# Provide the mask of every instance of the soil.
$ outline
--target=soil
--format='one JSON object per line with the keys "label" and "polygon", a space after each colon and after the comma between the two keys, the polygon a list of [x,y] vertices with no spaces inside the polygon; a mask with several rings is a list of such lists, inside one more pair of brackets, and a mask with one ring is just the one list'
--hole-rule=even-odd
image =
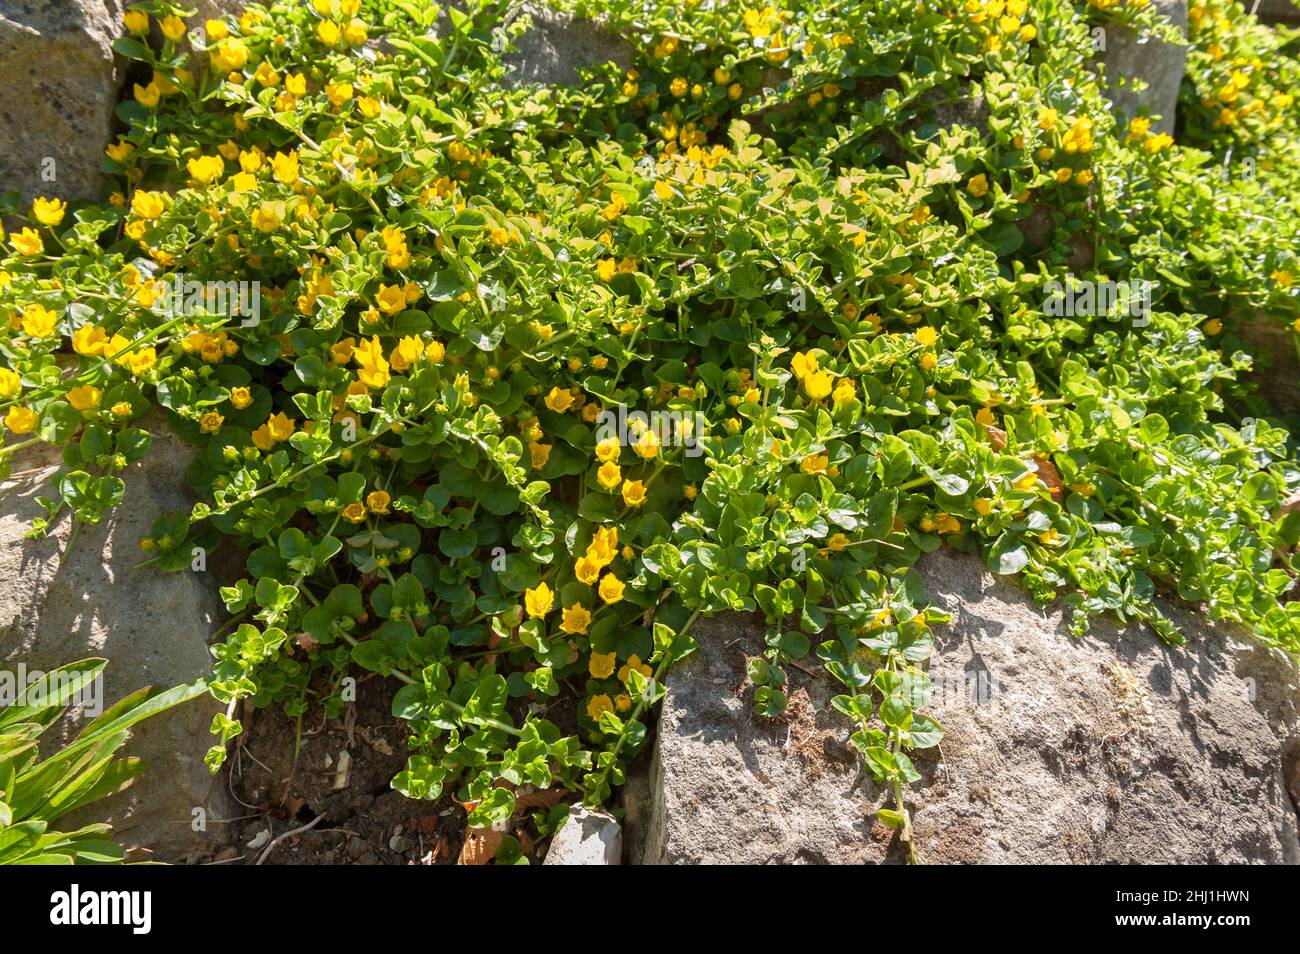
{"label": "soil", "polygon": [[[435,801],[414,801],[389,787],[392,777],[404,768],[408,750],[406,726],[391,716],[390,703],[400,685],[394,680],[374,675],[359,679],[356,702],[348,705],[340,717],[327,721],[322,707],[315,703],[298,722],[276,706],[241,714],[245,732],[232,745],[224,772],[232,794],[242,808],[243,817],[232,821],[227,846],[213,855],[208,863],[233,864],[264,864],[455,864],[465,839],[466,811],[448,794]],[[542,863],[545,846],[525,816],[515,832],[532,863]],[[308,825],[314,826],[291,834],[271,846],[273,840]]]}

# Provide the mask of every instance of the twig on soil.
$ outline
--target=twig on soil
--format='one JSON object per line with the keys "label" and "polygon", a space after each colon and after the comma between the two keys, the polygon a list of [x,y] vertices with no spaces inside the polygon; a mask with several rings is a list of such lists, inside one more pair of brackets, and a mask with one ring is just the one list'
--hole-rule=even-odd
{"label": "twig on soil", "polygon": [[292,836],[310,830],[323,820],[324,816],[319,815],[310,822],[281,834],[273,839],[266,847],[254,865],[262,865],[271,852],[279,843]]}

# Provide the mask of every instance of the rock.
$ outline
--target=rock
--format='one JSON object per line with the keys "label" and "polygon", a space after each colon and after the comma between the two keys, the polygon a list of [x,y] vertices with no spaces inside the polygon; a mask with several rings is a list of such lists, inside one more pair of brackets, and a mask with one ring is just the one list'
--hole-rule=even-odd
{"label": "rock", "polygon": [[1296,24],[1300,23],[1300,6],[1292,0],[1244,0],[1243,7],[1249,12],[1253,12],[1263,23],[1275,23]]}
{"label": "rock", "polygon": [[[1153,37],[1138,36],[1131,30],[1121,27],[1106,27],[1106,46],[1101,58],[1106,67],[1108,95],[1116,110],[1126,121],[1139,114],[1161,117],[1150,126],[1153,132],[1173,132],[1177,102],[1186,60],[1187,48],[1166,43]],[[1186,36],[1188,20],[1186,0],[1155,0],[1155,8]],[[1139,91],[1130,88],[1133,80],[1144,81],[1148,86]]]}
{"label": "rock", "polygon": [[[908,789],[919,859],[934,863],[1300,863],[1296,808],[1288,797],[1300,758],[1300,667],[1286,654],[1235,639],[1192,609],[1168,604],[1161,608],[1190,636],[1187,647],[1167,647],[1143,628],[1100,618],[1082,640],[1070,637],[1060,608],[1038,609],[1018,585],[990,576],[979,558],[945,549],[925,557],[919,567],[932,599],[954,615],[953,621],[938,628],[930,672],[935,688],[931,710],[946,729],[942,746],[915,759],[923,779]],[[849,724],[825,703],[837,691],[811,661],[806,671],[791,669],[791,710],[780,720],[765,723],[750,714],[744,663],[761,648],[762,626],[750,617],[731,615],[699,629],[700,651],[670,674],[644,800],[626,809],[634,860],[650,863],[891,862],[903,859],[895,834],[874,821],[875,810],[888,804],[846,746]]]}
{"label": "rock", "polygon": [[105,182],[98,166],[112,131],[114,109],[124,73],[110,46],[122,30],[122,4],[117,0],[0,0],[0,58],[6,65],[0,91],[0,190],[17,190],[28,200],[36,195],[56,195],[69,200],[98,198]]}
{"label": "rock", "polygon": [[540,4],[523,3],[516,8],[508,19],[512,20],[526,14],[531,17],[531,25],[525,33],[512,41],[515,49],[501,57],[508,70],[508,81],[514,85],[539,84],[557,86],[573,86],[582,81],[578,70],[593,68],[611,61],[626,70],[632,62],[633,49],[626,41],[602,28],[598,23],[553,10]]}
{"label": "rock", "polygon": [[616,865],[621,863],[622,839],[619,823],[607,813],[574,806],[566,820],[552,838],[544,863],[546,865]]}
{"label": "rock", "polygon": [[[82,525],[69,550],[72,522],[65,511],[44,540],[23,539],[32,519],[42,514],[35,497],[53,494],[48,480],[57,470],[57,455],[48,447],[15,463],[15,476],[0,486],[0,665],[11,672],[22,662],[30,670],[47,670],[91,655],[108,658],[102,694],[106,705],[144,685],[174,686],[208,674],[212,662],[206,645],[220,611],[215,585],[198,573],[165,573],[139,565],[146,557],[137,544],[160,514],[190,506],[180,492],[190,453],[157,416],[142,422],[155,436],[146,458],[125,472],[126,500],[98,525]],[[214,740],[209,731],[217,704],[203,697],[139,724],[124,752],[144,758],[148,768],[129,790],[68,816],[73,822],[109,821],[121,844],[151,849],[155,858],[178,859],[224,844],[224,820],[233,815],[222,780],[209,774],[201,759]],[[82,720],[73,712],[60,727],[63,739],[74,735]],[[205,809],[207,832],[192,831],[195,808]]]}
{"label": "rock", "polygon": [[1263,312],[1239,317],[1235,331],[1251,346],[1255,360],[1250,376],[1258,385],[1261,394],[1279,411],[1285,413],[1300,413],[1300,360],[1293,340],[1294,334],[1291,328],[1281,320]]}

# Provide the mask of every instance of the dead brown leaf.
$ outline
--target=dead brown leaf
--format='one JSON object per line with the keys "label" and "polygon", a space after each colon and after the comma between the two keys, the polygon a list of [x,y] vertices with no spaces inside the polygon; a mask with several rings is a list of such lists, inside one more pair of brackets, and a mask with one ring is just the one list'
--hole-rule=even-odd
{"label": "dead brown leaf", "polygon": [[1048,488],[1053,497],[1060,498],[1064,493],[1065,487],[1059,471],[1051,461],[1039,455],[1034,455],[1031,459],[1037,468],[1038,476]]}
{"label": "dead brown leaf", "polygon": [[504,838],[504,833],[491,828],[469,828],[456,865],[486,865],[493,859]]}

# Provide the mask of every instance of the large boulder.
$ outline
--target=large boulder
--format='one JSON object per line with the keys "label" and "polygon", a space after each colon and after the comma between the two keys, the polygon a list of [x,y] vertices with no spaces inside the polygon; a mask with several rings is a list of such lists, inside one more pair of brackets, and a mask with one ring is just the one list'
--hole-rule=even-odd
{"label": "large boulder", "polygon": [[[942,746],[916,759],[922,780],[908,789],[919,859],[935,863],[1300,863],[1295,799],[1300,744],[1300,670],[1292,658],[1224,631],[1190,607],[1161,605],[1190,638],[1186,647],[1167,647],[1142,627],[1098,619],[1087,637],[1072,639],[1060,608],[1038,608],[1016,584],[990,576],[978,558],[944,549],[923,559],[919,567],[929,592],[954,618],[936,631],[936,651],[929,670],[935,689],[932,711],[945,728]],[[761,650],[762,625],[747,616],[717,618],[699,630],[700,652],[671,673],[647,778],[632,781],[626,802],[631,860],[649,863],[893,862],[905,857],[896,836],[873,818],[887,802],[845,743],[851,727],[826,702],[837,690],[810,660],[791,671],[791,710],[775,723],[751,715],[744,664]]]}
{"label": "large boulder", "polygon": [[1250,377],[1258,386],[1261,394],[1280,413],[1300,413],[1300,359],[1295,346],[1293,328],[1287,323],[1263,311],[1239,316],[1235,330],[1249,346],[1255,360]]}
{"label": "large boulder", "polygon": [[104,182],[99,163],[112,131],[113,115],[124,73],[110,46],[122,31],[123,4],[118,0],[0,0],[0,61],[5,63],[4,79],[0,81],[0,191],[17,190],[28,200],[36,195],[56,195],[70,200],[99,198]]}
{"label": "large boulder", "polygon": [[[65,511],[44,539],[25,539],[32,520],[44,513],[35,498],[54,495],[48,481],[58,469],[58,455],[48,448],[15,461],[14,475],[0,486],[0,668],[15,673],[19,664],[42,672],[91,655],[109,660],[102,682],[105,706],[144,685],[173,686],[207,675],[212,662],[206,645],[221,611],[215,587],[204,572],[165,573],[141,564],[148,556],[138,546],[160,514],[190,507],[180,491],[190,454],[158,418],[146,421],[155,440],[145,459],[125,471],[126,500],[98,525],[83,525],[72,540],[73,523]],[[205,696],[138,725],[124,752],[143,758],[148,768],[132,787],[113,798],[87,807],[74,821],[110,821],[121,844],[146,848],[163,859],[178,860],[222,842],[230,805],[222,780],[211,776],[201,759],[213,740],[209,730],[217,704]],[[58,728],[64,740],[74,734],[88,714],[75,710]],[[198,807],[206,831],[194,831]],[[52,729],[44,744],[53,744],[56,734]]]}
{"label": "large boulder", "polygon": [[1244,0],[1243,5],[1248,12],[1252,12],[1262,21],[1268,23],[1284,23],[1290,25],[1300,24],[1300,6],[1293,0]]}
{"label": "large boulder", "polygon": [[538,84],[556,86],[575,86],[581,81],[579,69],[591,69],[607,62],[615,62],[624,70],[631,64],[633,50],[626,41],[606,30],[598,23],[553,10],[541,4],[522,3],[512,10],[511,20],[527,15],[531,21],[529,28],[512,42],[515,49],[503,55],[510,83],[516,85]]}
{"label": "large boulder", "polygon": [[[1168,43],[1150,36],[1137,34],[1131,29],[1115,26],[1105,28],[1105,50],[1100,57],[1106,68],[1108,98],[1125,122],[1138,114],[1161,117],[1151,125],[1152,131],[1173,133],[1177,101],[1186,63],[1187,47]],[[1186,36],[1188,17],[1186,0],[1155,0],[1156,9]],[[1134,81],[1146,84],[1142,89],[1135,89]]]}

